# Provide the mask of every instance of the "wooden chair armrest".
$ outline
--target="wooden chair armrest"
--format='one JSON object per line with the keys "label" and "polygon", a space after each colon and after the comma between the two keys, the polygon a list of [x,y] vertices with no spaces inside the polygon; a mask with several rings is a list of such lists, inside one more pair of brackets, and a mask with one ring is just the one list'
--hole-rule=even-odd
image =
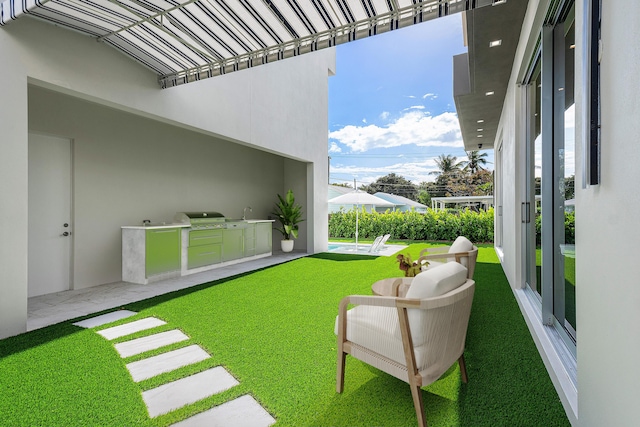
{"label": "wooden chair armrest", "polygon": [[365,305],[385,307],[396,307],[396,297],[378,296],[352,295],[343,298],[339,303],[338,324],[338,342],[343,342],[346,340],[347,308],[349,304],[360,305]]}
{"label": "wooden chair armrest", "polygon": [[439,247],[431,247],[421,250],[420,255],[420,256],[432,254],[444,253],[448,253],[450,246],[441,246]]}
{"label": "wooden chair armrest", "polygon": [[418,260],[430,260],[447,259],[452,258],[456,255],[455,254],[447,253],[441,253],[437,254],[433,254],[425,255],[419,257]]}
{"label": "wooden chair armrest", "polygon": [[470,256],[470,252],[466,252],[446,253],[426,255],[427,256],[421,256],[418,260],[420,263],[423,259],[427,261],[431,259],[433,260],[440,259],[444,259],[455,258],[455,260],[459,262],[461,258]]}
{"label": "wooden chair armrest", "polygon": [[340,303],[341,309],[344,305],[346,312],[346,308],[349,304],[360,305],[365,305],[387,307],[396,307],[395,303],[396,297],[388,296],[355,295],[351,295],[343,298]]}

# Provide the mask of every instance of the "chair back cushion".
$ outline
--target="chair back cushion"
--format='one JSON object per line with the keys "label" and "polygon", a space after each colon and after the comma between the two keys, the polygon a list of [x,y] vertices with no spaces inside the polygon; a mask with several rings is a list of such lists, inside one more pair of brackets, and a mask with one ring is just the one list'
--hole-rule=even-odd
{"label": "chair back cushion", "polygon": [[[454,242],[450,247],[448,252],[451,253],[468,252],[473,250],[473,246],[472,242],[467,239],[466,237],[462,236],[458,236]],[[468,267],[468,261],[469,263],[468,257],[462,257],[460,261],[463,266]]]}
{"label": "chair back cushion", "polygon": [[430,298],[442,295],[464,284],[467,278],[467,268],[456,262],[449,262],[427,270],[416,275],[405,297],[415,299],[421,299]]}
{"label": "chair back cushion", "polygon": [[[442,265],[420,273],[415,277],[405,297],[421,299],[437,297],[448,293],[456,289],[467,282],[467,268],[456,262],[449,262]],[[434,327],[431,317],[434,315],[423,309],[408,309],[408,317],[409,325],[414,346],[419,347],[429,341],[428,335]],[[400,327],[398,327],[396,336],[401,337]]]}
{"label": "chair back cushion", "polygon": [[451,246],[450,245],[449,253],[466,252],[473,250],[473,246],[472,242],[467,239],[466,237],[462,236],[458,236]]}

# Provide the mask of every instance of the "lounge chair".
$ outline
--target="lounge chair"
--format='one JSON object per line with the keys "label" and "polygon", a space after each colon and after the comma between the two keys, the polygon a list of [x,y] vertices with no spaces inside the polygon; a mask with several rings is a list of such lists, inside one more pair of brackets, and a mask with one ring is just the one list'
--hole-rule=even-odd
{"label": "lounge chair", "polygon": [[370,253],[375,253],[380,251],[380,250],[385,248],[385,244],[388,239],[389,239],[390,235],[391,234],[387,234],[383,236],[378,236],[374,241],[369,250]]}
{"label": "lounge chair", "polygon": [[[395,297],[354,295],[343,298],[340,303],[335,328],[338,349],[336,391],[340,394],[344,388],[345,363],[347,354],[410,384],[419,427],[427,427],[421,388],[436,381],[457,361],[460,366],[462,380],[466,383],[468,379],[463,355],[475,284],[473,280],[467,278],[466,268],[457,263],[448,263],[443,266],[420,273],[414,278],[405,298]],[[347,311],[350,304],[357,306]]]}

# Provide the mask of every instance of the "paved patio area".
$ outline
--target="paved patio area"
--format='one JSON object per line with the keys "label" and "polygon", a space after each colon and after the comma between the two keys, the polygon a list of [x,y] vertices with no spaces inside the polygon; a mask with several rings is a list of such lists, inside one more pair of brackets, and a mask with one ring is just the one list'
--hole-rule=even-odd
{"label": "paved patio area", "polygon": [[28,315],[27,330],[30,331],[67,320],[118,307],[134,302],[182,289],[247,272],[282,263],[308,255],[304,252],[295,251],[290,253],[275,252],[272,256],[215,269],[205,272],[165,280],[143,285],[124,282],[118,282],[82,289],[66,291],[34,297],[28,299]]}

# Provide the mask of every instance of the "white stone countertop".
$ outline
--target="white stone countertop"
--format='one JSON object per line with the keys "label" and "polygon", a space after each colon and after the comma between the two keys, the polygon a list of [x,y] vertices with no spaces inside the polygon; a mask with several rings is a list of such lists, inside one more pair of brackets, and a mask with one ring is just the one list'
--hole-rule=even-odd
{"label": "white stone countertop", "polygon": [[160,224],[152,223],[151,225],[143,226],[145,225],[127,226],[123,226],[120,228],[125,229],[153,229],[174,228],[186,228],[191,226],[190,224],[178,223],[174,223]]}
{"label": "white stone countertop", "polygon": [[[159,223],[151,223],[151,225],[122,226],[121,229],[145,229],[147,230],[152,229],[175,228],[187,228],[192,226],[190,224],[180,223]],[[276,222],[272,219],[249,219],[245,220],[231,221],[234,222],[245,222],[250,224],[255,223]]]}

